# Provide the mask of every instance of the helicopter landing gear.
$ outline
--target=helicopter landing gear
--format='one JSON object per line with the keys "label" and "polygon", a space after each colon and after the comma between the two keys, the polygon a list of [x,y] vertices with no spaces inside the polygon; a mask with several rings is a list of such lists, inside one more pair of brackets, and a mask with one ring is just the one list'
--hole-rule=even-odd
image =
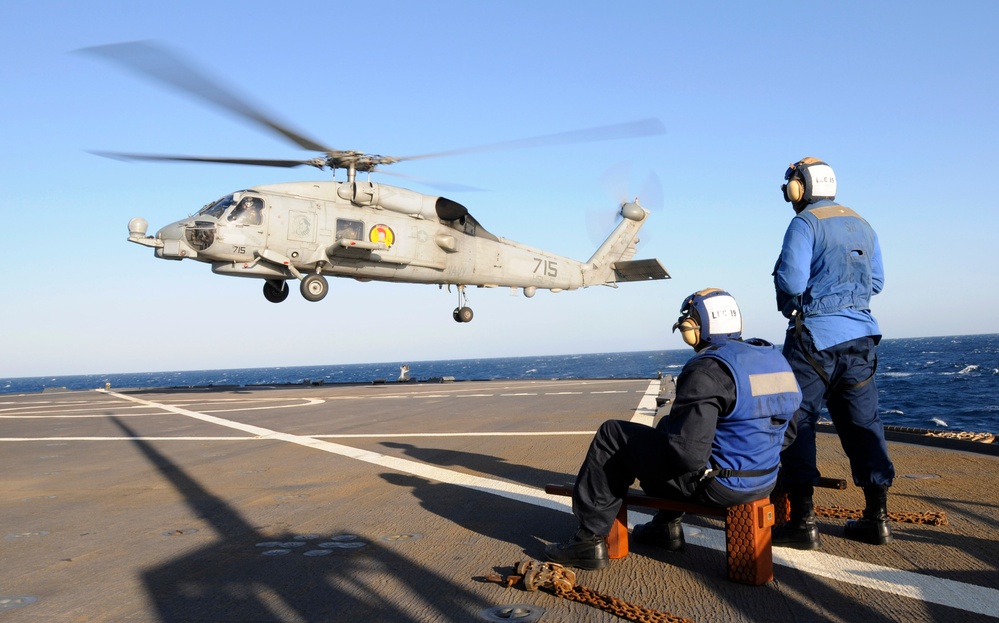
{"label": "helicopter landing gear", "polygon": [[465,294],[465,286],[461,285],[457,286],[458,292],[458,307],[455,308],[453,312],[453,317],[456,322],[462,323],[466,323],[471,321],[473,317],[473,312],[467,305],[467,298]]}
{"label": "helicopter landing gear", "polygon": [[300,287],[301,293],[304,298],[309,301],[316,302],[322,300],[328,292],[329,288],[327,280],[321,274],[312,274],[303,277]]}
{"label": "helicopter landing gear", "polygon": [[286,281],[267,280],[264,284],[263,291],[265,298],[272,303],[280,303],[287,299],[290,291]]}

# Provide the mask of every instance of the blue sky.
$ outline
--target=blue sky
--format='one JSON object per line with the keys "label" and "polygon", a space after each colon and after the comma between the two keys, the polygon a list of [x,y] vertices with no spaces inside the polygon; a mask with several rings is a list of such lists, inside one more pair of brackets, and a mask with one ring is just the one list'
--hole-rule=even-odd
{"label": "blue sky", "polygon": [[[993,252],[999,221],[990,186],[998,166],[996,3],[980,2],[766,2],[406,2],[349,3],[195,2],[38,2],[0,2],[0,189],[2,193],[0,333],[0,377],[423,360],[683,348],[669,331],[684,295],[707,286],[726,288],[741,302],[747,334],[781,341],[785,322],[775,309],[770,273],[792,211],[778,190],[787,164],[811,154],[836,169],[840,201],[862,213],[878,232],[886,261],[886,288],[872,304],[886,338],[999,332],[999,276]],[[668,133],[647,138],[467,155],[398,164],[395,172],[485,189],[445,194],[462,203],[493,233],[584,261],[596,246],[586,222],[592,213],[613,213],[617,199],[602,178],[630,162],[632,194],[651,172],[663,183],[663,199],[643,231],[638,257],[659,257],[674,279],[525,298],[502,289],[470,291],[475,320],[461,326],[450,318],[457,296],[430,286],[331,281],[332,292],[322,303],[307,303],[295,292],[280,306],[266,302],[256,281],[215,276],[204,263],[158,261],[148,249],[126,242],[128,219],[143,215],[154,231],[231,191],[263,183],[328,178],[328,173],[203,164],[126,163],[93,156],[86,150],[286,158],[315,156],[204,105],[74,50],[95,45],[147,39],[166,44],[273,115],[334,147],[405,156],[658,116]],[[434,194],[436,190],[377,176],[376,180]]]}

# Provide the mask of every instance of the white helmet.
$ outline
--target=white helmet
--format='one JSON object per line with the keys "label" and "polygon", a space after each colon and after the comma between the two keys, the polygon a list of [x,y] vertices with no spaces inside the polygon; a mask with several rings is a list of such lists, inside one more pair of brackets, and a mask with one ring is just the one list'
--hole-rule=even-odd
{"label": "white helmet", "polygon": [[819,159],[812,157],[806,157],[795,163],[790,165],[785,174],[785,183],[781,187],[785,200],[794,204],[808,204],[821,199],[834,199],[836,194],[836,181],[834,172],[831,167]]}
{"label": "white helmet", "polygon": [[725,340],[741,339],[743,327],[741,312],[734,298],[726,291],[716,288],[708,288],[695,293],[686,298],[681,307],[681,315],[673,326],[673,333],[679,328],[684,342],[698,350],[710,345],[718,344]]}

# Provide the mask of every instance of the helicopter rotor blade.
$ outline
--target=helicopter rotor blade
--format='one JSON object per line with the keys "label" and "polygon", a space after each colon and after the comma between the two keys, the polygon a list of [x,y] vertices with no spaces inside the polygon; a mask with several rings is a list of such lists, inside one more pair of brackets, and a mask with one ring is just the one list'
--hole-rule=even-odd
{"label": "helicopter rotor blade", "polygon": [[[264,128],[305,149],[323,153],[325,157],[306,160],[238,158],[223,158],[94,152],[102,156],[124,160],[147,160],[220,163],[289,168],[304,165],[371,173],[378,167],[404,161],[457,155],[649,136],[666,133],[666,129],[659,119],[653,118],[483,145],[399,158],[331,148],[291,128],[247,102],[232,89],[209,77],[175,52],[152,41],[133,41],[83,48],[76,51],[114,63],[143,77],[166,85]],[[477,190],[466,186],[450,185],[450,190]]]}
{"label": "helicopter rotor blade", "polygon": [[484,189],[455,183],[435,181],[420,177],[381,169],[373,171],[378,174],[396,177],[413,181],[438,190],[454,192],[480,192]]}
{"label": "helicopter rotor blade", "polygon": [[607,194],[619,204],[638,200],[642,206],[653,212],[663,209],[664,197],[662,184],[658,176],[654,171],[650,171],[646,176],[636,196],[634,186],[635,178],[632,161],[624,161],[608,168],[600,177],[600,181]]}
{"label": "helicopter rotor blade", "polygon": [[551,134],[528,138],[494,143],[471,147],[398,158],[395,160],[400,161],[441,157],[474,153],[580,143],[650,136],[666,133],[666,129],[658,118],[648,118],[643,120]]}
{"label": "helicopter rotor blade", "polygon": [[218,163],[273,167],[290,168],[307,165],[323,169],[326,163],[324,159],[320,158],[305,160],[279,159],[234,158],[222,157],[210,157],[171,155],[143,154],[98,151],[90,151],[95,155],[123,161],[157,161],[180,162]]}
{"label": "helicopter rotor blade", "polygon": [[77,50],[111,61],[135,72],[144,77],[156,80],[266,128],[308,150],[324,152],[336,151],[280,123],[235,95],[233,89],[221,87],[218,82],[210,78],[180,58],[177,54],[149,41],[136,41],[90,47]]}
{"label": "helicopter rotor blade", "polygon": [[664,193],[662,184],[660,179],[654,171],[650,171],[637,196],[643,206],[653,212],[662,210],[664,206]]}
{"label": "helicopter rotor blade", "polygon": [[629,200],[629,192],[631,183],[633,164],[631,161],[622,161],[608,168],[600,177],[600,182],[606,194],[614,200],[619,206]]}

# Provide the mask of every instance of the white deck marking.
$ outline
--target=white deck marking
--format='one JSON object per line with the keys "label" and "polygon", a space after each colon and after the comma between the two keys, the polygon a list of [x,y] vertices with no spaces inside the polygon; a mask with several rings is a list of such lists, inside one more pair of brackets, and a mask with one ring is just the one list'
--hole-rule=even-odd
{"label": "white deck marking", "polygon": [[444,483],[467,487],[471,489],[556,510],[570,511],[572,505],[564,497],[550,496],[532,487],[452,471],[406,459],[398,458],[325,441],[312,437],[282,433],[261,427],[234,421],[113,392],[107,393],[123,400],[156,407],[180,415],[249,433],[257,438],[278,440],[316,449]]}
{"label": "white deck marking", "polygon": [[[887,593],[937,604],[978,614],[995,615],[995,604],[999,602],[999,590],[853,560],[824,553],[775,548],[773,554],[775,563],[814,575]],[[325,441],[312,437],[288,434],[108,391],[110,396],[248,433],[251,437],[193,438],[227,440],[268,439],[288,442],[444,483],[456,485],[518,501],[564,512],[571,513],[570,498],[548,495],[536,488],[457,472],[407,459],[390,456]],[[725,552],[725,536],[722,530],[691,526],[687,531],[687,543]],[[639,512],[629,512],[629,523],[648,521],[649,515]],[[651,385],[642,401],[655,397]],[[636,411],[635,418],[645,415],[641,404]],[[585,434],[579,431],[561,434]],[[118,437],[111,440],[131,439]],[[55,438],[61,440],[74,438]]]}
{"label": "white deck marking", "polygon": [[[815,551],[804,551],[787,548],[773,548],[773,562],[777,564],[797,569],[806,573],[891,594],[946,606],[979,614],[995,616],[996,606],[999,601],[999,590],[858,561]],[[724,530],[696,527],[685,529],[686,542],[721,551],[726,551]],[[629,524],[642,523],[650,520],[652,516],[640,512],[634,513],[629,510]]]}
{"label": "white deck marking", "polygon": [[[380,433],[338,434],[321,434],[308,436],[314,439],[364,439],[429,438],[488,437],[520,437],[583,436],[592,437],[596,431],[589,430],[585,431],[539,431],[505,432],[421,433]],[[30,437],[0,438],[0,442],[42,442],[65,441],[229,441],[233,440],[242,441],[264,440],[271,437],[251,436],[177,436],[161,437],[157,436],[107,437],[98,436],[88,437],[60,437]]]}
{"label": "white deck marking", "polygon": [[443,438],[462,437],[516,437],[539,436],[593,436],[596,431],[590,430],[586,431],[532,431],[510,432],[474,432],[452,433],[393,433],[371,434],[342,434],[312,435],[313,438],[340,439],[381,438],[400,438],[423,437]]}
{"label": "white deck marking", "polygon": [[656,405],[656,401],[659,391],[659,381],[655,380],[650,383],[643,396],[631,420],[632,422],[641,423],[649,426],[653,426],[657,409]]}
{"label": "white deck marking", "polygon": [[[299,399],[256,399],[251,401],[236,399],[227,399],[223,402],[252,402],[253,406],[223,409],[204,410],[208,413],[220,413],[227,412],[283,409],[317,405],[325,403],[325,399],[317,398],[303,398]],[[57,412],[32,413],[26,412],[10,414],[2,414],[7,409],[0,409],[0,419],[43,419],[106,418],[106,406],[97,405],[86,408],[76,409],[62,409]],[[155,415],[154,411],[137,413],[121,414],[120,417],[131,417]],[[255,403],[264,402],[272,403],[276,401],[280,401],[286,404],[273,404],[269,406],[260,406]],[[141,404],[129,408],[137,410],[148,408],[148,405]],[[288,400],[294,400],[299,402],[288,402]],[[220,402],[218,399],[210,402]],[[184,404],[180,402],[177,406]]]}
{"label": "white deck marking", "polygon": [[268,406],[253,406],[225,409],[216,409],[205,411],[208,413],[218,413],[244,411],[254,411],[263,410],[282,409],[294,407],[313,406],[326,403],[324,399],[312,398],[302,399],[305,404],[284,404]]}
{"label": "white deck marking", "polygon": [[56,437],[34,438],[0,438],[0,442],[43,442],[88,441],[250,441],[263,439],[260,437],[237,436],[217,437],[219,436],[190,437],[168,437],[146,436],[132,437],[118,436],[116,437]]}

